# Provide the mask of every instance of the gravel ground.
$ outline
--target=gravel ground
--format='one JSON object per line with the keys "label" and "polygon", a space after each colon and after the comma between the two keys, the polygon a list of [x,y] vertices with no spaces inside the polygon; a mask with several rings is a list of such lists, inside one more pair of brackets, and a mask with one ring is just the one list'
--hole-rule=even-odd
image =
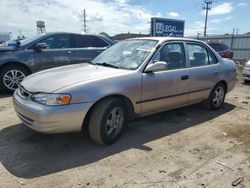
{"label": "gravel ground", "polygon": [[80,133],[49,135],[39,134],[25,127],[17,118],[12,105],[11,97],[1,94],[0,95],[0,187],[98,187],[226,187],[250,187],[250,84],[243,84],[240,76],[242,71],[239,71],[239,78],[235,89],[228,94],[223,108],[217,111],[211,111],[204,109],[202,105],[198,104],[183,108],[162,113],[137,120],[129,124],[120,140],[111,146],[101,146],[92,142],[88,136]]}

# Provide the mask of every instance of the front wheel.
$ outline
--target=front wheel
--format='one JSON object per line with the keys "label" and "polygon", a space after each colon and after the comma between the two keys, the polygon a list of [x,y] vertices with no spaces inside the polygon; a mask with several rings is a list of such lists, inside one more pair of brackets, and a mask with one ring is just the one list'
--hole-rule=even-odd
{"label": "front wheel", "polygon": [[89,132],[91,139],[100,144],[104,144],[108,145],[113,143],[119,138],[121,134],[126,121],[126,116],[125,109],[123,103],[120,99],[114,98],[109,98],[102,101],[101,101],[95,106],[90,117],[89,126]]}
{"label": "front wheel", "polygon": [[226,93],[226,88],[224,84],[223,83],[219,83],[213,88],[212,92],[211,92],[209,97],[205,103],[208,108],[213,110],[217,110],[223,105]]}
{"label": "front wheel", "polygon": [[0,88],[6,93],[12,93],[17,89],[21,82],[29,73],[24,67],[16,65],[7,65],[9,66],[4,66],[0,72]]}

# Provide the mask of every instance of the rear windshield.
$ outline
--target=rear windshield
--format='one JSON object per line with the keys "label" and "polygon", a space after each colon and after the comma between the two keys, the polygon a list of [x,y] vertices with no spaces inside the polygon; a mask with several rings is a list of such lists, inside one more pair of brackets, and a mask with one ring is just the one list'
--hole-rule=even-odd
{"label": "rear windshield", "polygon": [[219,52],[220,51],[224,51],[230,48],[226,45],[224,44],[209,44],[215,51]]}

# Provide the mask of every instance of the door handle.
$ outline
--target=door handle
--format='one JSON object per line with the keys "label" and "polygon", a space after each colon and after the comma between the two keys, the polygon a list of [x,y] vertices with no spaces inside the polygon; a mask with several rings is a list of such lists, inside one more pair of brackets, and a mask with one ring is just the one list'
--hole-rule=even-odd
{"label": "door handle", "polygon": [[97,53],[102,53],[103,51],[102,50],[98,50]]}
{"label": "door handle", "polygon": [[71,54],[71,51],[68,51],[67,54]]}
{"label": "door handle", "polygon": [[189,79],[189,75],[183,75],[182,77],[181,75],[181,80],[185,80]]}
{"label": "door handle", "polygon": [[220,74],[218,72],[214,72],[214,74]]}

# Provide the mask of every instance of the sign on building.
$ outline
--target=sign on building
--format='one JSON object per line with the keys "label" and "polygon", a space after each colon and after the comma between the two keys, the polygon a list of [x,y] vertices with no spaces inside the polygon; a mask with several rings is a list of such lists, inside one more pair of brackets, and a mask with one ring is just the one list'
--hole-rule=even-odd
{"label": "sign on building", "polygon": [[151,36],[168,36],[179,37],[183,37],[184,35],[184,24],[185,24],[184,20],[180,20],[161,18],[160,18],[155,17],[151,18]]}

